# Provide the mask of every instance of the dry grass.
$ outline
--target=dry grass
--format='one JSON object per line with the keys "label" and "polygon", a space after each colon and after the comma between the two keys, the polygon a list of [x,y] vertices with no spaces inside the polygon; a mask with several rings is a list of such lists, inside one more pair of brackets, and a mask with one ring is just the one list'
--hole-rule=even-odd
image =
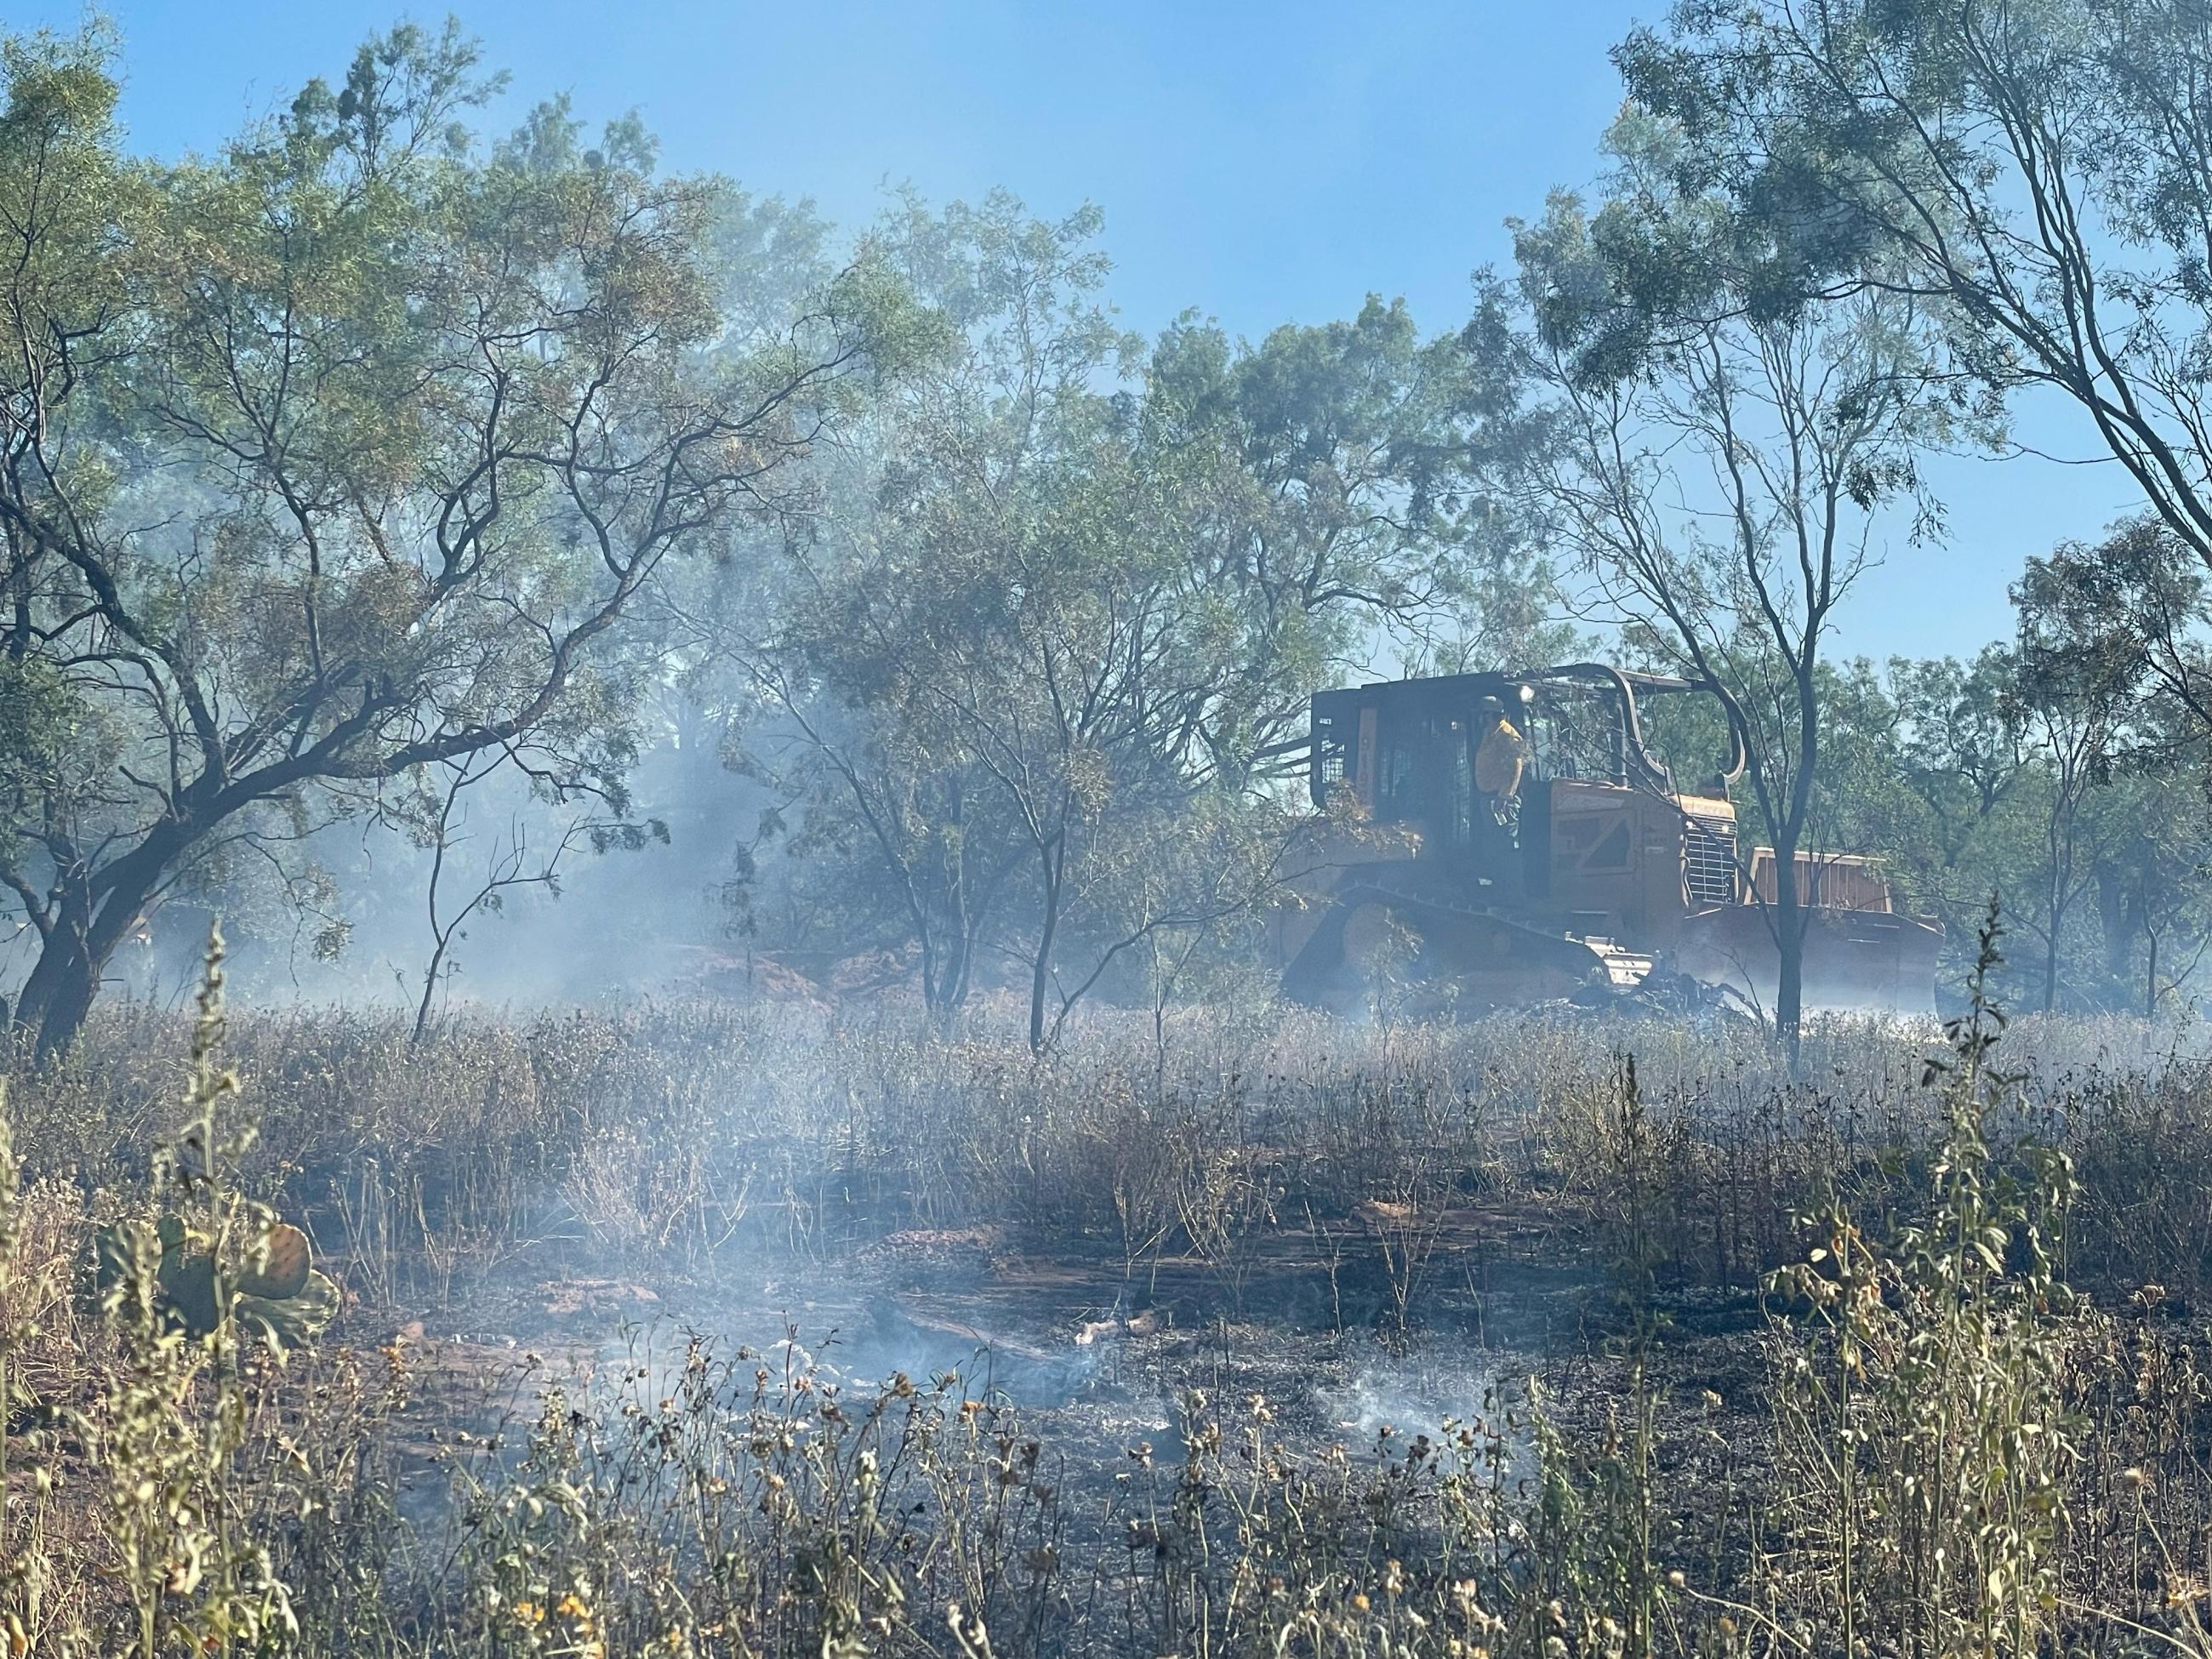
{"label": "dry grass", "polygon": [[[2212,1571],[2212,1395],[2199,1317],[2212,1266],[2212,1136],[2203,1066],[2171,1035],[2114,1022],[2031,1024],[1924,1087],[1928,1036],[1846,1024],[1814,1032],[1796,1070],[1755,1036],[1546,1015],[1457,1030],[1188,1014],[1167,1036],[1102,1017],[1042,1061],[1016,1038],[700,1006],[453,1024],[417,1048],[397,1019],[303,1010],[234,1022],[222,1052],[260,1132],[226,1175],[239,1199],[304,1221],[358,1303],[349,1322],[281,1368],[247,1342],[200,1347],[88,1297],[84,1266],[95,1220],[149,1206],[156,1149],[175,1133],[189,1024],[115,1009],[60,1068],[13,1078],[8,1107],[21,1171],[0,1258],[0,1393],[9,1402],[1,1607],[23,1650],[346,1653],[1545,1654],[2212,1650],[2196,1621]],[[1185,1399],[1176,1441],[1103,1480],[1070,1467],[1011,1402],[916,1379],[848,1398],[828,1375],[701,1342],[549,1394],[534,1380],[505,1431],[441,1452],[450,1500],[402,1517],[390,1502],[410,1382],[405,1351],[348,1344],[528,1265],[710,1269],[722,1252],[774,1250],[831,1265],[902,1229],[976,1227],[1110,1261],[1138,1288],[1173,1262],[1249,1318],[1261,1271],[1289,1261],[1330,1288],[1358,1275],[1383,1326],[1417,1327],[1475,1217],[1508,1216],[1606,1285],[1613,1315],[1593,1326],[1605,1388],[1563,1414],[1521,1389],[1368,1448],[1292,1443],[1264,1400]],[[1764,1287],[1756,1431],[1668,1381],[1668,1309],[1695,1287]]]}

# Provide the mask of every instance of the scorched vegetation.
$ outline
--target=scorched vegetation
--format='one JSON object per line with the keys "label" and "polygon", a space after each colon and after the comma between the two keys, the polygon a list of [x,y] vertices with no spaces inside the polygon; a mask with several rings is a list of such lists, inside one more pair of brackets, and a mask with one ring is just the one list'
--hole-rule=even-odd
{"label": "scorched vegetation", "polygon": [[[2004,1024],[1978,999],[1943,1040],[1869,1026],[1816,1027],[1794,1075],[1758,1033],[1522,1018],[1450,1030],[1194,1017],[1166,1030],[1105,1022],[1042,1060],[1018,1027],[949,1040],[905,1028],[693,1007],[456,1024],[417,1046],[402,1014],[226,1016],[212,972],[197,1023],[104,1013],[65,1065],[15,1076],[0,1306],[8,1401],[6,1630],[21,1651],[441,1652],[1776,1652],[2200,1649],[2212,1437],[2202,1364],[2212,1146],[2200,1063],[2138,1024]],[[319,1332],[248,1317],[289,1222],[307,1231],[344,1302]],[[207,1243],[211,1317],[197,1317],[148,1221],[169,1213]]]}

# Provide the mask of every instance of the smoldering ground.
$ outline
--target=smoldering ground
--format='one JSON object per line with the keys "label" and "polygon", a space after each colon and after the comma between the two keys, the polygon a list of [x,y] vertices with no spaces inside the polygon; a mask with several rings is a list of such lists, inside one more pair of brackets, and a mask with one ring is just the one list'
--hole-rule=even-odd
{"label": "smoldering ground", "polygon": [[[1636,1445],[1656,1528],[1733,1574],[1745,1542],[1731,1497],[1780,1480],[1773,1404],[1808,1302],[1762,1286],[1814,1246],[1802,1219],[1841,1191],[1864,1213],[1920,1214],[1951,1123],[1942,1084],[1923,1087],[1927,1045],[1864,1024],[1816,1028],[1796,1066],[1753,1033],[1607,1024],[1560,1010],[1463,1027],[1215,1018],[1173,1028],[1164,1060],[1150,1019],[1104,1020],[1042,1059],[1022,1039],[797,1007],[656,1002],[507,1022],[460,1010],[416,1043],[409,1017],[294,1008],[235,1016],[222,1051],[259,1131],[235,1178],[307,1231],[349,1302],[315,1346],[252,1386],[319,1474],[320,1515],[400,1515],[374,1534],[400,1603],[434,1607],[512,1555],[579,1572],[602,1543],[695,1595],[726,1559],[800,1583],[825,1534],[864,1540],[871,1562],[989,1559],[1008,1585],[1090,1584],[1074,1603],[1008,1589],[999,1615],[1104,1641],[1095,1609],[1187,1584],[1201,1539],[1230,1578],[1298,1526],[1377,1577],[1489,1540],[1508,1567],[1540,1553],[1532,1492],[1621,1489]],[[2006,1037],[2025,1081],[1983,1124],[2008,1172],[2056,1132],[2077,1171],[2068,1272],[2106,1299],[2116,1354],[2169,1368],[2211,1259],[2182,1192],[2212,1167],[2197,1061],[2138,1025],[2027,1022]],[[70,1286],[87,1251],[87,1189],[131,1190],[172,1115],[182,1024],[143,1005],[112,1006],[66,1064],[20,1079],[9,1097],[34,1196],[21,1270],[51,1313],[20,1361],[52,1397],[113,1339]],[[910,1593],[958,1597],[930,1565]]]}

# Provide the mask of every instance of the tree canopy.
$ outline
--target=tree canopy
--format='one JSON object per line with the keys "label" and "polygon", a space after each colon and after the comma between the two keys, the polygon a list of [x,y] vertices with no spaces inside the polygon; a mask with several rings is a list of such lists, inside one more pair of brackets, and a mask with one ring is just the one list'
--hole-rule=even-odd
{"label": "tree canopy", "polygon": [[859,278],[814,312],[739,331],[720,301],[715,235],[732,204],[720,180],[661,175],[634,123],[615,123],[593,149],[561,104],[543,105],[510,139],[487,146],[463,124],[491,88],[464,37],[402,27],[364,46],[339,88],[313,81],[282,116],[250,130],[213,158],[165,165],[125,157],[113,130],[114,70],[102,39],[11,40],[0,128],[1,295],[15,342],[0,387],[0,532],[5,539],[9,708],[52,736],[11,770],[3,879],[42,941],[15,1014],[50,1049],[75,1031],[109,956],[163,893],[222,852],[270,852],[324,811],[373,810],[380,787],[415,768],[503,748],[560,790],[615,792],[633,741],[623,618],[665,559],[726,549],[740,521],[785,510],[777,483],[869,357],[871,293]]}
{"label": "tree canopy", "polygon": [[[1717,706],[1660,717],[1685,781],[1728,793],[1777,855],[1876,853],[1905,901],[1966,937],[1995,889],[2041,959],[2022,967],[2045,1006],[2172,1007],[2212,932],[2212,690],[2205,654],[2212,509],[2203,367],[2212,321],[2212,186],[2200,138],[2212,31],[2161,0],[1688,1],[1617,49],[1629,94],[1598,178],[1511,225],[1511,270],[1476,271],[1467,312],[1431,331],[1385,295],[1243,338],[1198,307],[1142,332],[1115,312],[1102,213],[893,195],[873,222],[844,230],[720,176],[670,170],[634,115],[588,127],[562,96],[489,130],[501,81],[459,27],[395,27],[208,156],[134,155],[116,126],[121,49],[106,29],[0,38],[0,875],[18,935],[7,1022],[46,1054],[70,1042],[119,952],[179,900],[286,916],[332,954],[381,900],[340,823],[403,848],[428,893],[428,968],[400,973],[425,1025],[461,926],[523,887],[555,891],[570,847],[653,848],[673,830],[707,921],[791,957],[879,957],[948,1021],[986,988],[1013,994],[1044,1048],[1087,997],[1165,1002],[1243,978],[1317,817],[1295,774],[1311,693],[1355,678],[1537,665],[1594,652],[1698,681]],[[2010,399],[2038,388],[2072,399],[2142,503],[2101,537],[2021,549],[2008,638],[1881,666],[1842,653],[1838,620],[1873,580],[1924,583],[1951,520],[1928,483],[1938,453],[2004,453]],[[482,892],[459,891],[464,791],[483,821],[506,817]],[[1768,912],[1785,965],[1806,923],[1786,882]],[[638,778],[681,778],[690,804],[637,803]]]}

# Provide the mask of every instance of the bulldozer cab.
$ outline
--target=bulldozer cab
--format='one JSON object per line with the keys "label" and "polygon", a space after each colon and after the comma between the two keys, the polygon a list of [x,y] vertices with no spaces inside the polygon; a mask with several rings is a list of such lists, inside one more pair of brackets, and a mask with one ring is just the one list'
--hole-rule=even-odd
{"label": "bulldozer cab", "polygon": [[1733,812],[1717,779],[1711,797],[1681,795],[1668,766],[1646,746],[1637,695],[1692,690],[1689,682],[1582,664],[1520,676],[1484,673],[1391,682],[1317,694],[1313,700],[1309,789],[1323,809],[1347,789],[1370,821],[1411,831],[1419,859],[1486,907],[1552,913],[1562,927],[1592,933],[1644,933],[1689,904],[1733,902],[1738,882]]}

